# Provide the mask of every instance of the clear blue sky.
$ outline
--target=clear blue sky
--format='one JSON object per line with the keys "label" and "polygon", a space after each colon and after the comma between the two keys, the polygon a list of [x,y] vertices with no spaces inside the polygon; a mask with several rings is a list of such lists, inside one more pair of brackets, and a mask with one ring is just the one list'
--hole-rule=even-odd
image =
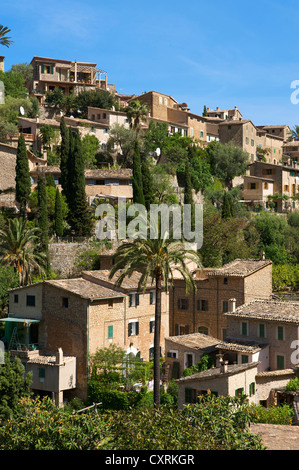
{"label": "clear blue sky", "polygon": [[176,0],[144,1],[61,0],[39,1],[1,0],[0,23],[10,28],[14,43],[10,48],[0,47],[0,54],[6,56],[6,71],[14,64],[31,61],[33,56],[43,56],[71,60],[96,62],[98,67],[108,72],[108,82],[116,85],[117,92],[138,94],[144,91],[156,90],[172,96],[180,102],[187,102],[193,113],[201,114],[204,105],[213,109],[217,106],[223,109],[238,106],[244,118],[252,120],[256,125],[269,124],[288,124],[292,127],[299,123],[299,105],[291,104],[291,82],[299,79],[298,40],[299,22],[299,0],[252,0],[246,3],[239,0],[189,0],[185,2]]}

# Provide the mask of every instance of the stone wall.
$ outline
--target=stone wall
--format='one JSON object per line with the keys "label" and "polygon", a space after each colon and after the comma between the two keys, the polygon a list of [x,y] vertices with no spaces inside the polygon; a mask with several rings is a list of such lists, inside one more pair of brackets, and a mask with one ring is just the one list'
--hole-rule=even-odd
{"label": "stone wall", "polygon": [[61,242],[57,243],[49,243],[49,252],[51,268],[54,272],[58,273],[62,277],[67,277],[75,275],[78,273],[75,263],[76,258],[83,252],[92,248],[88,242],[84,243],[72,242]]}

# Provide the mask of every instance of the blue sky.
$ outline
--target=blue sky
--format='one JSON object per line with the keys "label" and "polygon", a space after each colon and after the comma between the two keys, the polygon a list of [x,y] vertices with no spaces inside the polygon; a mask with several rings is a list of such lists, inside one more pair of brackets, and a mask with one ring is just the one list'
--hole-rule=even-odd
{"label": "blue sky", "polygon": [[180,0],[154,0],[150,2],[131,0],[124,1],[116,0],[110,2],[99,0],[53,0],[49,2],[10,0],[1,0],[0,24],[10,28],[14,44],[9,48],[1,47],[0,53],[6,57],[6,71],[15,63],[30,62],[33,56],[43,56],[71,60],[96,62],[98,67],[108,72],[108,83],[115,84],[118,93],[140,93],[153,90],[173,96],[178,102],[187,102],[192,112],[201,114],[204,105],[214,109],[217,105],[223,110],[237,105],[245,118],[250,119],[257,125],[268,124],[288,124],[292,127],[299,123],[299,104],[291,104],[291,82],[299,79],[298,42],[299,0],[252,0],[245,4],[239,0],[189,0],[185,3]]}

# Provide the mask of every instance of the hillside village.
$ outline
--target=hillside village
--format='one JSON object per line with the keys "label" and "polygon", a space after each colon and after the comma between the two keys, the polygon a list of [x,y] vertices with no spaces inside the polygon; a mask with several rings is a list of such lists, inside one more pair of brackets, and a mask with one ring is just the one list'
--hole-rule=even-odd
{"label": "hillside village", "polygon": [[[3,217],[17,218],[22,209],[17,198],[17,162],[22,138],[25,143],[31,189],[26,212],[29,223],[33,227],[37,210],[33,200],[41,180],[51,178],[52,186],[64,197],[64,171],[62,166],[63,126],[80,135],[81,140],[90,135],[97,139],[98,147],[93,156],[93,164],[84,167],[85,212],[92,213],[95,207],[103,202],[115,204],[120,197],[134,203],[134,145],[120,139],[120,127],[128,138],[132,129],[153,144],[147,150],[155,182],[164,181],[170,204],[176,200],[183,204],[187,189],[187,166],[182,170],[180,166],[191,146],[200,155],[208,155],[218,144],[247,156],[245,171],[230,175],[226,183],[220,187],[213,174],[213,198],[209,202],[219,213],[208,212],[210,230],[227,217],[223,212],[225,193],[236,195],[234,200],[236,212],[229,220],[243,220],[244,214],[253,219],[261,213],[272,214],[285,221],[299,210],[299,141],[287,123],[268,123],[258,127],[232,103],[231,109],[211,109],[203,104],[203,114],[194,114],[187,103],[180,103],[173,97],[158,91],[149,91],[142,94],[123,95],[117,91],[117,85],[108,84],[107,74],[94,63],[34,56],[30,63],[32,75],[26,83],[27,99],[36,104],[37,114],[27,113],[22,104],[17,117],[16,129],[0,138],[0,204]],[[295,411],[297,400],[286,394],[286,385],[299,375],[299,369],[293,354],[298,346],[299,302],[294,288],[286,299],[273,290],[273,272],[277,264],[266,250],[247,250],[237,227],[230,225],[226,234],[227,240],[232,239],[229,256],[224,249],[219,263],[217,245],[212,257],[212,232],[204,227],[204,266],[194,262],[187,266],[197,290],[187,293],[185,277],[176,271],[168,291],[162,288],[160,354],[163,359],[161,383],[166,391],[169,383],[175,381],[178,386],[178,406],[196,402],[199,395],[238,396],[245,394],[250,402],[267,407],[287,402],[294,403]],[[8,289],[7,308],[0,319],[6,351],[21,359],[26,371],[33,374],[32,390],[37,394],[51,396],[58,407],[75,397],[87,400],[90,375],[90,358],[100,349],[117,346],[146,364],[154,359],[156,297],[155,283],[148,282],[142,292],[139,287],[141,273],[137,270],[120,285],[110,275],[119,245],[116,239],[103,246],[96,256],[96,268],[81,265],[80,272],[74,270],[77,246],[94,242],[94,233],[72,232],[65,223],[63,232],[52,230],[48,245],[54,276],[30,278]],[[88,106],[84,109],[69,108],[72,98],[86,92],[106,93],[114,99],[105,107]],[[200,179],[199,185],[191,188],[193,202],[206,203],[207,197],[203,176],[206,169],[204,157],[201,169],[194,166],[192,176]],[[163,139],[172,137],[188,147],[162,147],[164,140],[152,139],[160,129],[164,130]],[[195,367],[207,354],[214,365],[201,372]],[[176,163],[177,172],[168,173],[165,169],[170,160]],[[256,248],[253,229],[248,234],[248,246]],[[0,55],[0,69],[5,74],[5,57]],[[133,113],[135,104],[144,111]],[[292,254],[294,260],[296,247],[294,242]],[[152,389],[152,382],[148,381],[147,386]],[[216,198],[217,189],[222,197]]]}

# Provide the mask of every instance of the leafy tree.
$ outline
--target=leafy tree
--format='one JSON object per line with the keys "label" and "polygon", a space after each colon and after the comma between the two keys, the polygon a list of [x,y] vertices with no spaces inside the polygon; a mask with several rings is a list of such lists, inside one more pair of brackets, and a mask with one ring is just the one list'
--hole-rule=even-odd
{"label": "leafy tree", "polygon": [[24,136],[21,132],[18,141],[16,160],[16,175],[15,179],[16,183],[16,200],[20,205],[20,212],[25,219],[26,215],[27,205],[30,197],[31,189],[31,183],[29,169],[29,165],[26,146]]}
{"label": "leafy tree", "polygon": [[64,230],[63,225],[62,204],[60,192],[58,188],[56,189],[55,206],[55,232],[57,237],[62,237],[63,235]]}
{"label": "leafy tree", "polygon": [[88,114],[88,107],[92,107],[106,109],[111,109],[115,104],[115,100],[113,96],[109,91],[100,89],[92,90],[84,89],[76,95],[78,96],[72,97],[72,101],[71,105],[72,109],[72,114],[76,117],[87,118]]}
{"label": "leafy tree", "polygon": [[132,179],[133,191],[133,202],[145,205],[145,201],[143,189],[141,163],[139,145],[138,141],[136,140],[134,149],[133,164],[133,175]]}
{"label": "leafy tree", "polygon": [[33,67],[31,64],[23,63],[18,63],[20,64],[16,64],[12,65],[11,70],[12,72],[20,74],[23,77],[25,84],[31,81],[33,77]]}
{"label": "leafy tree", "polygon": [[41,141],[43,146],[46,147],[50,146],[51,143],[55,136],[55,131],[52,126],[48,125],[50,124],[46,124],[40,127]]}
{"label": "leafy tree", "polygon": [[151,119],[149,126],[144,135],[145,153],[155,152],[158,147],[161,151],[161,155],[165,155],[164,154],[169,145],[168,125],[164,122],[159,122],[155,123]]}
{"label": "leafy tree", "polygon": [[5,89],[5,96],[10,96],[16,98],[21,98],[25,99],[27,96],[27,90],[25,86],[25,82],[23,76],[20,74],[16,72],[12,71],[5,72],[1,71],[0,74],[0,80],[3,81]]}
{"label": "leafy tree", "polygon": [[19,286],[19,277],[15,270],[11,266],[7,266],[1,265],[0,268],[0,313],[4,311],[7,308],[8,304],[8,290],[11,289],[15,288]]}
{"label": "leafy tree", "polygon": [[5,27],[2,25],[0,25],[0,45],[8,47],[13,44],[12,38],[6,35],[12,30],[8,29],[8,27]]}
{"label": "leafy tree", "polygon": [[59,89],[55,89],[55,90],[47,92],[46,91],[46,96],[45,101],[50,107],[57,111],[59,110],[64,111],[66,107],[66,96],[63,92],[63,91]]}
{"label": "leafy tree", "polygon": [[82,151],[84,158],[84,165],[86,169],[89,169],[96,168],[96,155],[98,152],[100,147],[100,143],[96,136],[87,134],[82,139]]}
{"label": "leafy tree", "polygon": [[233,216],[230,199],[229,198],[227,194],[227,191],[225,191],[224,194],[222,208],[222,217],[225,219],[229,218]]}
{"label": "leafy tree", "polygon": [[168,291],[170,283],[172,282],[174,267],[179,271],[186,283],[186,290],[195,289],[195,283],[193,277],[186,264],[187,259],[195,261],[200,265],[200,261],[197,252],[186,249],[181,242],[173,242],[162,234],[160,229],[157,228],[156,235],[157,239],[136,239],[132,242],[124,243],[118,247],[115,256],[116,262],[112,268],[110,274],[111,280],[117,272],[118,275],[114,285],[120,287],[125,278],[130,276],[137,271],[142,273],[138,285],[138,291],[144,290],[147,285],[150,281],[155,283],[156,300],[155,307],[154,355],[154,400],[155,406],[160,406],[160,341],[161,319],[161,305],[162,283],[164,291]]}
{"label": "leafy tree", "polygon": [[32,373],[25,374],[25,370],[19,358],[17,357],[12,361],[9,354],[5,354],[4,364],[0,364],[0,419],[5,422],[13,417],[15,412],[20,411],[20,406],[19,401],[21,397],[29,397],[31,394],[30,387],[32,380]]}
{"label": "leafy tree", "polygon": [[40,238],[40,228],[28,228],[28,224],[26,220],[15,218],[17,219],[10,219],[7,226],[4,229],[0,230],[0,258],[3,265],[12,266],[17,274],[18,272],[20,285],[27,285],[31,283],[32,273],[36,271],[41,274],[43,274],[46,262],[45,253],[38,251],[38,247]]}
{"label": "leafy tree", "polygon": [[178,203],[176,196],[175,188],[172,182],[172,175],[169,173],[167,165],[161,164],[152,167],[151,171],[153,182],[153,193],[155,198],[158,203],[165,203],[167,204]]}
{"label": "leafy tree", "polygon": [[135,129],[135,130],[137,134],[138,135],[141,129],[141,124],[147,120],[148,112],[148,107],[145,103],[141,103],[137,98],[137,100],[133,100],[131,101],[126,109],[126,113],[128,118],[129,123],[131,128]]}
{"label": "leafy tree", "polygon": [[134,146],[137,138],[136,131],[130,128],[129,129],[117,123],[115,123],[110,130],[110,134],[109,139],[107,143],[107,147],[109,152],[113,152],[115,148],[119,147],[121,153],[118,158],[118,163],[123,167],[131,167],[132,165],[134,150]]}
{"label": "leafy tree", "polygon": [[187,205],[191,207],[191,230],[194,230],[195,218],[194,220],[195,214],[195,206],[193,198],[192,187],[190,169],[190,165],[188,160],[185,165],[185,178],[184,199],[184,205]]}
{"label": "leafy tree", "polygon": [[237,176],[239,176],[245,173],[247,166],[249,162],[248,157],[248,153],[243,151],[243,149],[237,146],[232,143],[222,144],[218,142],[210,156],[211,160],[210,159],[211,168],[213,175],[223,181],[228,188],[228,189],[232,189],[232,180]]}

